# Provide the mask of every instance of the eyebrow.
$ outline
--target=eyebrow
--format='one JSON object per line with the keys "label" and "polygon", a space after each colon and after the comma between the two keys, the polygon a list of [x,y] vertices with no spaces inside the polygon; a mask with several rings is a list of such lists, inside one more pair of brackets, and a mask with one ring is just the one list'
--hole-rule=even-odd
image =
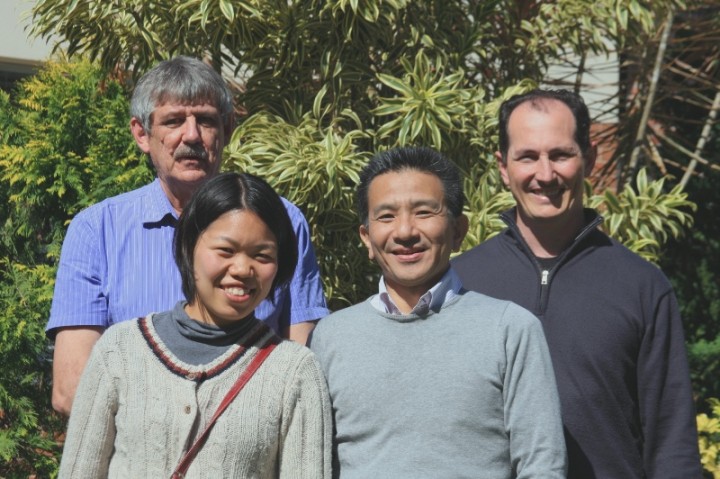
{"label": "eyebrow", "polygon": [[[197,108],[197,110],[189,112],[193,115],[206,115],[221,116],[220,111],[216,107],[209,105],[198,105],[194,106],[190,106],[190,108]],[[186,115],[188,105],[173,105],[168,108],[164,113],[164,115],[174,115],[181,114]],[[150,114],[158,114],[157,108]]]}
{"label": "eyebrow", "polygon": [[[278,248],[277,242],[271,241],[267,241],[263,242],[259,242],[254,246],[259,246],[263,248],[267,248],[276,249]],[[221,240],[229,243],[235,246],[239,245],[239,242],[232,238],[224,235],[220,235],[213,238],[216,240]]]}
{"label": "eyebrow", "polygon": [[[569,146],[564,146],[552,148],[549,152],[549,155],[552,156],[560,153],[579,154],[580,150],[578,146],[572,145],[567,145]],[[514,151],[511,158],[515,159],[529,154],[538,154],[538,150],[533,148],[527,148],[515,151]]]}

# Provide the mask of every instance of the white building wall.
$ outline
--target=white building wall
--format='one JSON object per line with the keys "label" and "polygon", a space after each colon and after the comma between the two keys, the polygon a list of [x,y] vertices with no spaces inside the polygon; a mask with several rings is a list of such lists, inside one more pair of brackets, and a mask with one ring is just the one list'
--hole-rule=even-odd
{"label": "white building wall", "polygon": [[[587,58],[584,66],[585,71],[582,77],[580,93],[588,107],[591,117],[595,122],[612,124],[617,122],[617,115],[619,79],[620,66],[616,54],[607,55],[592,55]],[[550,65],[547,74],[546,82],[543,87],[559,88],[558,87],[573,89],[576,80],[577,68],[579,60],[570,58],[567,64],[561,65]]]}
{"label": "white building wall", "polygon": [[34,72],[40,64],[48,58],[51,52],[51,46],[41,39],[30,39],[26,29],[31,20],[29,13],[35,0],[0,0],[0,83],[4,87],[17,78]]}

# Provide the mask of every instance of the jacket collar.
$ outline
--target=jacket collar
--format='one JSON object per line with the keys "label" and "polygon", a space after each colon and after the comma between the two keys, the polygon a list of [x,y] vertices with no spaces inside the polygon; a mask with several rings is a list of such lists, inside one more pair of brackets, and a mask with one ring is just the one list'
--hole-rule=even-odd
{"label": "jacket collar", "polygon": [[[599,225],[603,222],[604,218],[595,210],[590,208],[584,208],[584,225],[570,244],[560,255],[562,259],[581,242],[585,238],[595,231]],[[511,237],[516,241],[520,243],[530,257],[534,257],[527,243],[520,232],[516,222],[517,207],[514,207],[500,214],[501,219],[509,226],[503,233]]]}

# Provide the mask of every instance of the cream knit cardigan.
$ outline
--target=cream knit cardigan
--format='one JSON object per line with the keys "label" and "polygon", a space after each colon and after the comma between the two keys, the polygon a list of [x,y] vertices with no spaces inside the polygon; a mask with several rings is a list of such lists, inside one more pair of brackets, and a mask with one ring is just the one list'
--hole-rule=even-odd
{"label": "cream knit cardigan", "polygon": [[[272,331],[259,321],[240,343],[251,344],[247,351],[238,343],[208,365],[193,366],[178,360],[161,342],[149,316],[147,321],[126,321],[109,328],[95,346],[81,379],[73,405],[59,474],[59,478],[169,478],[185,451],[211,418],[220,402]],[[186,478],[330,478],[332,429],[331,411],[325,380],[311,350],[292,342],[283,340],[275,349],[215,424],[205,444],[188,470]]]}

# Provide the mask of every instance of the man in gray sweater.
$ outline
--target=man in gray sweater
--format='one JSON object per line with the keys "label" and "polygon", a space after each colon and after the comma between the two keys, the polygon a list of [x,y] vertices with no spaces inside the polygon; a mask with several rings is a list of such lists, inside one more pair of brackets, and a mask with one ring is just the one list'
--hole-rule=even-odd
{"label": "man in gray sweater", "polygon": [[458,249],[469,227],[463,212],[463,197],[460,174],[455,166],[435,151],[425,148],[400,148],[378,154],[361,173],[357,196],[361,239],[382,271],[378,294],[357,305],[338,312],[322,320],[311,337],[310,348],[316,353],[328,382],[335,423],[334,454],[334,476],[348,479],[381,477],[400,478],[565,478],[566,458],[555,379],[541,324],[532,314],[514,304],[465,290],[450,265],[450,253]]}

